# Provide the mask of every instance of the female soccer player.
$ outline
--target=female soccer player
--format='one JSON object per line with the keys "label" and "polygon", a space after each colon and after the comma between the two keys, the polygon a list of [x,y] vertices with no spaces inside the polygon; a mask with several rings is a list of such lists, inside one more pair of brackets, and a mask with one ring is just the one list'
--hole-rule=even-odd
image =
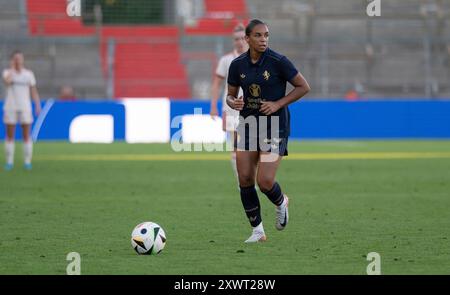
{"label": "female soccer player", "polygon": [[[290,129],[288,105],[298,100],[310,91],[310,87],[302,75],[286,57],[268,48],[269,32],[268,27],[264,22],[255,19],[250,22],[245,30],[246,40],[249,45],[249,50],[234,60],[230,66],[228,78],[228,89],[227,104],[232,108],[240,111],[238,130],[237,153],[237,165],[239,180],[241,200],[247,216],[253,229],[251,236],[245,242],[247,243],[265,241],[266,237],[263,227],[259,200],[255,187],[255,176],[260,189],[276,207],[276,228],[281,231],[286,227],[288,220],[288,199],[275,179],[277,169],[283,156],[287,156],[287,145]],[[286,95],[286,81],[293,85],[294,89]],[[244,96],[237,97],[240,86],[243,90]]]}
{"label": "female soccer player", "polygon": [[35,101],[35,112],[38,117],[40,110],[40,101],[38,92],[36,86],[36,80],[33,72],[24,67],[24,55],[19,51],[15,51],[11,57],[11,68],[3,70],[3,80],[6,86],[6,98],[3,109],[4,113],[3,118],[6,129],[5,151],[6,161],[5,170],[9,170],[13,169],[15,128],[18,122],[22,125],[24,161],[24,166],[26,170],[31,170],[32,148],[32,142],[30,134],[31,125],[33,121],[32,109],[31,105],[30,96]]}

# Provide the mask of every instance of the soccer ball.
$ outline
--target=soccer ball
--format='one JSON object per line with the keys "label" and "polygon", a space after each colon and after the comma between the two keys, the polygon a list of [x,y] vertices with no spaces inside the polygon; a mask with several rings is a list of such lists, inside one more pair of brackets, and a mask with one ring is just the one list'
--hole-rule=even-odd
{"label": "soccer ball", "polygon": [[160,253],[164,249],[166,241],[166,236],[164,231],[161,226],[155,223],[151,222],[143,222],[135,227],[132,232],[131,237],[131,243],[133,248],[138,254],[149,255],[155,255]]}

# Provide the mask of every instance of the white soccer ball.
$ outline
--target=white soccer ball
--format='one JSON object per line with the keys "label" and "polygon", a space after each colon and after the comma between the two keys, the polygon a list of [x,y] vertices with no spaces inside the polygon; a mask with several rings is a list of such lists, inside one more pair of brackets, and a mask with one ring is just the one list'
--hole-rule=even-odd
{"label": "white soccer ball", "polygon": [[131,237],[131,243],[133,248],[138,254],[149,255],[155,255],[160,253],[164,249],[166,241],[166,236],[164,231],[161,226],[155,223],[151,222],[143,222],[135,227],[132,232]]}

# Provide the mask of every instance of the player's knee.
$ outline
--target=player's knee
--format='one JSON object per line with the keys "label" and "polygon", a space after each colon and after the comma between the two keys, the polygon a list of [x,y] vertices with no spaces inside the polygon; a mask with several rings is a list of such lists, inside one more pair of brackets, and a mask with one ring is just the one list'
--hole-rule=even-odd
{"label": "player's knee", "polygon": [[270,191],[272,188],[274,184],[274,179],[273,179],[269,177],[260,176],[257,180],[258,185],[262,192],[263,191]]}
{"label": "player's knee", "polygon": [[254,182],[254,178],[251,177],[251,175],[243,174],[239,173],[239,182],[240,186],[245,187],[251,186],[255,184]]}

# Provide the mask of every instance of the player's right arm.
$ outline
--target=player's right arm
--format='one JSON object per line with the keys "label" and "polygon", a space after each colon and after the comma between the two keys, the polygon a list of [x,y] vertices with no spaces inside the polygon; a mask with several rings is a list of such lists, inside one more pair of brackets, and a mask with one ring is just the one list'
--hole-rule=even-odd
{"label": "player's right arm", "polygon": [[237,65],[235,62],[232,62],[229,69],[228,76],[228,84],[227,88],[228,90],[227,94],[226,103],[233,109],[241,111],[244,107],[244,101],[242,96],[238,98],[237,96],[238,96],[240,86],[239,75]]}
{"label": "player's right arm", "polygon": [[244,105],[243,95],[238,98],[237,97],[239,90],[239,86],[235,86],[228,84],[228,92],[226,101],[227,103],[232,109],[239,110],[239,111],[243,109]]}

